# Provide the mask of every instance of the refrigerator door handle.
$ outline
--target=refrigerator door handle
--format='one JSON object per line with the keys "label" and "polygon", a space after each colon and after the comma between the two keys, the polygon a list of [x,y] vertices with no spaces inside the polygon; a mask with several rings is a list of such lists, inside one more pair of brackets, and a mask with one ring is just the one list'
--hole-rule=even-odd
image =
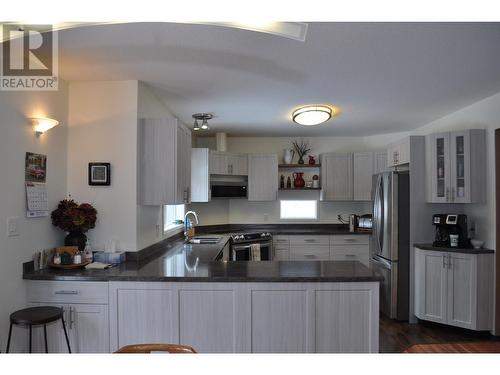
{"label": "refrigerator door handle", "polygon": [[375,219],[376,224],[375,233],[375,238],[377,246],[377,253],[381,254],[383,250],[384,240],[384,210],[383,193],[384,195],[383,188],[383,175],[381,174],[378,176],[375,197],[376,216]]}

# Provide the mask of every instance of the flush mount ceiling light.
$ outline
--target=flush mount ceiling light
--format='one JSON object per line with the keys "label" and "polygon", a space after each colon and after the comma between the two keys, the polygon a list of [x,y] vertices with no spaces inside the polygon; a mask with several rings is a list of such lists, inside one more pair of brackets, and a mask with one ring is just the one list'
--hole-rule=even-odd
{"label": "flush mount ceiling light", "polygon": [[301,107],[293,111],[292,116],[292,120],[296,123],[302,125],[308,126],[317,125],[325,122],[329,120],[334,114],[332,108],[328,106],[324,105],[310,105],[308,106]]}
{"label": "flush mount ceiling light", "polygon": [[[205,130],[209,130],[208,121],[209,120],[213,118],[213,114],[209,113],[196,113],[191,116],[195,119],[193,129],[194,131]],[[201,127],[199,126],[199,122],[197,121],[202,121]]]}
{"label": "flush mount ceiling light", "polygon": [[42,134],[54,127],[58,125],[59,125],[59,121],[55,120],[56,119],[44,118],[32,118],[30,119],[33,125],[33,129],[37,135],[41,135]]}

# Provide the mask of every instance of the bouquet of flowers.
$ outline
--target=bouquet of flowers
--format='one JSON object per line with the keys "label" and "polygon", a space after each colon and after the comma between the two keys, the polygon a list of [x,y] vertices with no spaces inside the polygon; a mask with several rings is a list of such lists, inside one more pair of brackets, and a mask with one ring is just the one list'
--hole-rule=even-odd
{"label": "bouquet of flowers", "polygon": [[97,210],[91,205],[87,203],[78,204],[73,199],[66,199],[59,202],[57,209],[51,213],[52,224],[67,232],[75,232],[75,231],[84,233],[95,227],[97,215]]}

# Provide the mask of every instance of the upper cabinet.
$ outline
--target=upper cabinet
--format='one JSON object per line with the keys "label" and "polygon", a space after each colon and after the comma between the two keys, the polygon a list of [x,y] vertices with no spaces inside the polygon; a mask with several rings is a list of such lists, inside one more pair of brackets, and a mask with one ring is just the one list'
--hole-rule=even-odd
{"label": "upper cabinet", "polygon": [[389,168],[387,164],[387,151],[378,151],[374,153],[374,173],[376,174],[389,171]]}
{"label": "upper cabinet", "polygon": [[225,152],[214,151],[210,151],[210,174],[225,175],[248,175],[248,159],[246,154],[231,153]]}
{"label": "upper cabinet", "polygon": [[387,147],[387,166],[392,167],[410,163],[410,137],[407,137],[399,141],[391,144]]}
{"label": "upper cabinet", "polygon": [[322,181],[321,200],[325,201],[334,200],[353,200],[353,153],[328,153],[321,155],[321,175]]}
{"label": "upper cabinet", "polygon": [[138,191],[138,203],[144,205],[160,205],[190,203],[191,171],[191,132],[177,123],[177,119],[171,117],[159,119],[140,119],[138,133]]}
{"label": "upper cabinet", "polygon": [[277,200],[278,188],[278,156],[275,154],[248,154],[248,201],[272,201]]}
{"label": "upper cabinet", "polygon": [[468,130],[427,135],[426,140],[426,150],[427,202],[432,203],[470,203],[483,202],[485,198],[486,158],[485,141],[486,143],[485,129]]}
{"label": "upper cabinet", "polygon": [[210,153],[208,148],[192,148],[191,153],[191,202],[207,202],[211,200],[210,185],[210,180],[209,165]]}
{"label": "upper cabinet", "polygon": [[354,179],[353,187],[354,189],[354,201],[371,201],[372,177],[375,169],[374,154],[373,152],[365,152],[361,153],[353,153]]}

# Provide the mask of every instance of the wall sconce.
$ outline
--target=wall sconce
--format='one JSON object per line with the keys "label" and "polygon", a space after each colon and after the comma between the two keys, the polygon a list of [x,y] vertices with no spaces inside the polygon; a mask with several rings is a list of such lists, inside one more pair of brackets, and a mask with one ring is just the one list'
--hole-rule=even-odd
{"label": "wall sconce", "polygon": [[33,125],[33,129],[37,136],[38,136],[58,125],[59,125],[59,121],[55,120],[56,119],[44,118],[31,118],[32,123]]}

